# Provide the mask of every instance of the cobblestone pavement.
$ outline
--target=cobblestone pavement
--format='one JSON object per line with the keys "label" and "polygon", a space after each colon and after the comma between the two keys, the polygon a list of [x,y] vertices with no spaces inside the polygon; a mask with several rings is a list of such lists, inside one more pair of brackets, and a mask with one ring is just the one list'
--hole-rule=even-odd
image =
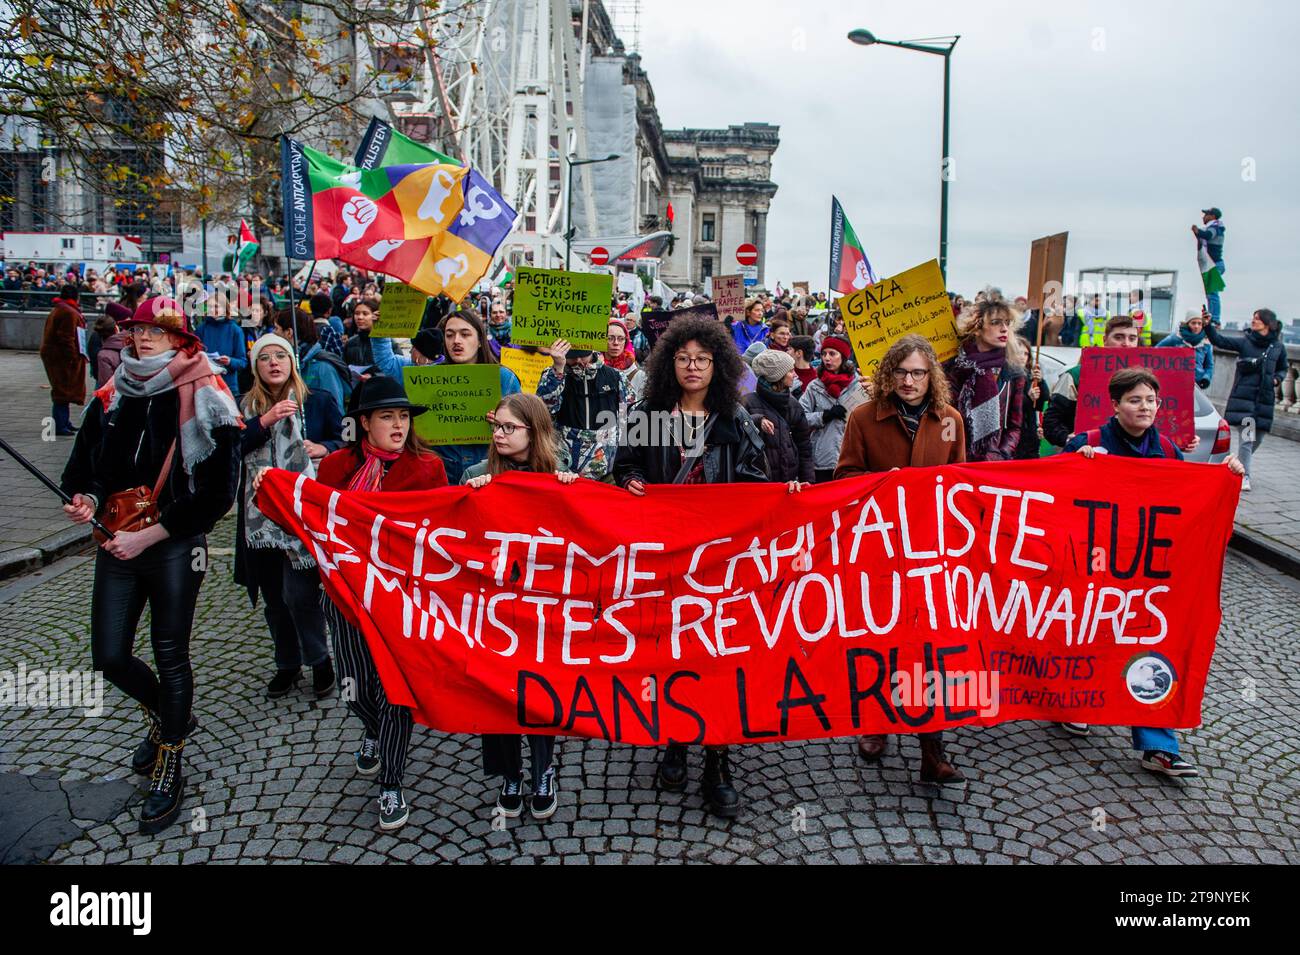
{"label": "cobblestone pavement", "polygon": [[[692,785],[684,795],[659,794],[652,786],[656,751],[570,739],[558,745],[560,810],[542,825],[523,817],[496,831],[491,822],[495,791],[479,771],[477,740],[416,727],[407,777],[412,820],[395,835],[377,830],[377,785],[356,776],[350,762],[361,732],[337,698],[318,703],[303,692],[275,702],[262,696],[272,668],[271,643],[260,618],[229,579],[232,520],[225,520],[214,535],[211,567],[200,596],[194,638],[199,732],[186,750],[189,787],[184,822],[157,839],[136,834],[135,801],[105,822],[78,820],[80,833],[48,856],[53,862],[624,862],[1159,862],[1300,862],[1300,753],[1300,643],[1296,628],[1297,582],[1230,552],[1224,582],[1225,621],[1207,689],[1204,727],[1183,735],[1184,751],[1204,772],[1196,781],[1164,781],[1138,768],[1124,728],[1096,727],[1086,740],[1070,739],[1052,724],[1023,722],[950,733],[950,753],[972,779],[964,795],[945,799],[912,782],[920,757],[912,739],[874,768],[858,763],[850,739],[739,747],[734,751],[746,808],[730,825],[705,814],[695,785],[703,760],[692,754]],[[106,712],[95,720],[75,709],[0,710],[0,773],[47,774],[64,782],[137,780],[124,765],[141,729],[134,709],[117,690],[106,686]],[[86,666],[91,564],[79,556],[0,589],[0,670]]]}

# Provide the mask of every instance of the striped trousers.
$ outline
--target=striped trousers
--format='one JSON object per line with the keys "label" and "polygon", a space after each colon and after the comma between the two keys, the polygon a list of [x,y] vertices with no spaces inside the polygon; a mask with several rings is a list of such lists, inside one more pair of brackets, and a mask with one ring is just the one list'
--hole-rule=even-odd
{"label": "striped trousers", "polygon": [[389,703],[364,637],[357,628],[348,622],[329,598],[322,594],[322,605],[332,633],[335,662],[341,693],[349,710],[363,722],[366,738],[378,740],[378,755],[382,762],[379,778],[382,788],[389,789],[401,786],[413,725],[411,709]]}

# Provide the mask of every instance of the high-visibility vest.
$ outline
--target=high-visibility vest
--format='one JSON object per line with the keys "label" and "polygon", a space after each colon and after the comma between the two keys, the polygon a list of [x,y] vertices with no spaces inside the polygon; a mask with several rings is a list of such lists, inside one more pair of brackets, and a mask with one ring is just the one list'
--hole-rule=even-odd
{"label": "high-visibility vest", "polygon": [[1130,316],[1133,320],[1139,333],[1139,345],[1144,346],[1150,346],[1152,343],[1152,339],[1150,323],[1146,314],[1143,310],[1139,309],[1130,312]]}
{"label": "high-visibility vest", "polygon": [[1077,312],[1082,322],[1080,341],[1080,347],[1099,346],[1104,344],[1105,327],[1110,317],[1108,311],[1097,314],[1088,314],[1092,310],[1080,308]]}

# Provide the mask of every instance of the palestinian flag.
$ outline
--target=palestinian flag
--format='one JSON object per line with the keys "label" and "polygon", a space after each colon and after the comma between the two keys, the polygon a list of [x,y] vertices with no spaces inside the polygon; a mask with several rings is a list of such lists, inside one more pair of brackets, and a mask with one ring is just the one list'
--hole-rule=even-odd
{"label": "palestinian flag", "polygon": [[863,248],[846,216],[837,198],[832,196],[829,288],[841,294],[848,294],[875,283],[877,279]]}
{"label": "palestinian flag", "polygon": [[1223,291],[1226,287],[1222,275],[1208,253],[1205,242],[1198,240],[1198,267],[1202,277],[1205,293],[1209,294]]}
{"label": "palestinian flag", "polygon": [[459,302],[488,271],[497,248],[511,230],[517,215],[476,171],[462,165],[430,161],[405,163],[365,169],[346,164],[286,137],[282,139],[282,184],[287,257],[304,260],[331,258],[391,276],[431,295],[443,294]]}
{"label": "palestinian flag", "polygon": [[460,161],[413,140],[393,128],[389,123],[373,116],[354,157],[354,165],[360,169],[370,169],[393,165],[427,163],[431,162],[457,166],[463,165]]}
{"label": "palestinian flag", "polygon": [[238,240],[234,259],[233,272],[236,276],[248,270],[254,257],[260,248],[260,243],[245,221],[241,218]]}

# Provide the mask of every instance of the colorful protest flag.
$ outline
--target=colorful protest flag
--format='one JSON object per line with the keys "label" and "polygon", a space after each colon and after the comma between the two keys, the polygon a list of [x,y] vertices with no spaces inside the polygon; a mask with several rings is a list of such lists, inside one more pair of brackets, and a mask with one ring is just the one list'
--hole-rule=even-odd
{"label": "colorful protest flag", "polygon": [[1209,255],[1205,242],[1198,240],[1198,267],[1202,277],[1206,294],[1218,293],[1225,289],[1226,285],[1218,268]]}
{"label": "colorful protest flag", "polygon": [[830,251],[830,274],[829,283],[831,290],[843,294],[849,294],[878,281],[860,241],[844,213],[843,209],[837,198],[832,196],[832,207]]}
{"label": "colorful protest flag", "polygon": [[247,224],[245,220],[241,219],[233,271],[235,275],[241,274],[247,270],[260,247],[260,243],[253,232]]}
{"label": "colorful protest flag", "polygon": [[287,256],[300,259],[336,259],[399,279],[431,295],[445,294],[456,302],[463,298],[490,268],[494,253],[514,225],[515,213],[476,172],[468,167],[436,162],[394,165],[369,170],[348,165],[285,137],[282,141],[283,206]]}
{"label": "colorful protest flag", "polygon": [[[388,698],[426,725],[452,733],[543,733],[659,746],[671,740],[716,745],[934,730],[1027,719],[1174,728],[1197,727],[1221,614],[1218,594],[1241,480],[1223,466],[1068,453],[1045,460],[967,464],[870,474],[807,487],[793,510],[782,484],[664,485],[633,501],[619,488],[589,480],[565,489],[550,475],[509,471],[477,491],[463,486],[403,494],[342,492],[286,470],[269,470],[256,497],[260,509],[303,542],[317,563],[328,596],[365,637]],[[629,418],[629,434],[648,423]],[[618,512],[618,522],[591,519]]]}

